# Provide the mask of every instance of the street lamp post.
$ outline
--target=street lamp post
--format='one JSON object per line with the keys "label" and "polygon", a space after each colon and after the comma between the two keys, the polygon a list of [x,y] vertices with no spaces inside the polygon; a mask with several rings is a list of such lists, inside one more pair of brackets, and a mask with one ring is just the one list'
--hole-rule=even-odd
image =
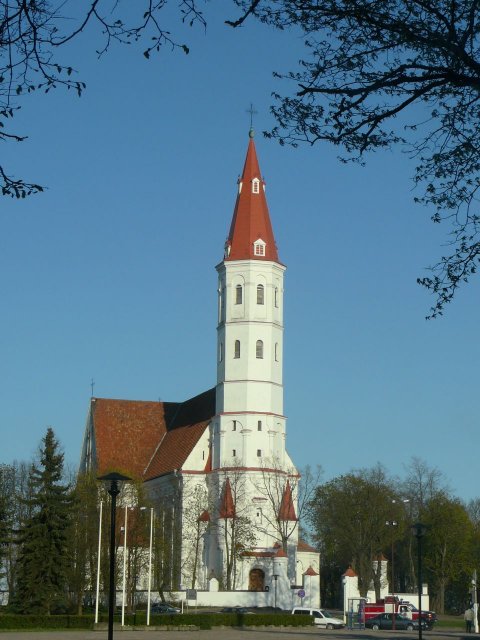
{"label": "street lamp post", "polygon": [[421,541],[426,532],[426,526],[418,522],[411,526],[413,533],[417,539],[418,580],[418,587],[419,628],[419,635],[418,633],[419,640],[422,640],[422,593],[423,589],[422,574],[422,545]]}
{"label": "street lamp post", "polygon": [[387,520],[385,524],[392,527],[391,550],[391,591],[393,603],[392,624],[392,629],[395,630],[395,617],[396,611],[395,603],[395,599],[394,572],[394,527],[398,527],[398,522],[394,520]]}
{"label": "street lamp post", "polygon": [[109,580],[109,605],[108,628],[108,640],[113,640],[113,619],[115,604],[115,528],[116,506],[116,499],[120,491],[120,483],[132,480],[130,478],[119,473],[113,472],[97,478],[97,479],[106,483],[108,493],[111,497],[110,532],[110,557]]}
{"label": "street lamp post", "polygon": [[277,604],[277,586],[278,574],[274,574],[273,576],[274,580],[274,608],[276,614]]}

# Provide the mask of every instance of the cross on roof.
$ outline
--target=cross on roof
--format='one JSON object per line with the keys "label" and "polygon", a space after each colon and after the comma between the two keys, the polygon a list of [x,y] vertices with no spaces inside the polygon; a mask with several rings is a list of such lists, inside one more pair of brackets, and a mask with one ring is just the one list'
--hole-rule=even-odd
{"label": "cross on roof", "polygon": [[250,113],[250,129],[253,129],[253,116],[259,113],[254,109],[252,102],[250,105],[250,108],[245,111],[248,113]]}

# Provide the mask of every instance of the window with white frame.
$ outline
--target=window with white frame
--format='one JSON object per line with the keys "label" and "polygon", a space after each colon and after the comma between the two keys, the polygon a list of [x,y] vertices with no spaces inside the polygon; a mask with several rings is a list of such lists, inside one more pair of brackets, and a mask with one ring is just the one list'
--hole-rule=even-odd
{"label": "window with white frame", "polygon": [[239,340],[235,340],[234,347],[234,358],[238,359],[239,357],[240,359],[240,342]]}
{"label": "window with white frame", "polygon": [[260,238],[253,243],[254,249],[254,255],[257,256],[265,256],[265,251],[266,243]]}
{"label": "window with white frame", "polygon": [[258,178],[254,178],[252,181],[252,193],[257,194],[260,192],[260,181]]}
{"label": "window with white frame", "polygon": [[258,420],[257,425],[257,429],[258,431],[262,431],[262,421],[260,420]]}

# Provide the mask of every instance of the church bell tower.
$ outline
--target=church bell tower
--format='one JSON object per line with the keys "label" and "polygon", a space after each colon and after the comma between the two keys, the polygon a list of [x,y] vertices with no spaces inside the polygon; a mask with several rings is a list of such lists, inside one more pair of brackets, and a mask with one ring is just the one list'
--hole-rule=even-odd
{"label": "church bell tower", "polygon": [[216,395],[216,412],[213,443],[213,469],[239,467],[247,471],[262,468],[267,460],[275,459],[281,467],[287,463],[285,449],[285,418],[283,414],[283,303],[285,266],[280,264],[265,194],[265,183],[261,175],[252,130],[250,136],[246,158],[242,174],[238,181],[237,199],[222,262],[216,267],[218,274],[217,376]]}

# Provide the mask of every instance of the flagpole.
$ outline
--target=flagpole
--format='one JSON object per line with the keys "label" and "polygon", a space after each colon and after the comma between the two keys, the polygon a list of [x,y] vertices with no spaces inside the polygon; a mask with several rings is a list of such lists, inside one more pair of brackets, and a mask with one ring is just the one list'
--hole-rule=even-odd
{"label": "flagpole", "polygon": [[125,505],[124,533],[123,550],[123,577],[122,600],[122,618],[121,625],[124,626],[125,624],[125,602],[126,580],[126,567],[127,545],[127,527],[128,511],[128,507]]}
{"label": "flagpole", "polygon": [[99,597],[100,575],[101,547],[102,518],[103,505],[103,500],[100,501],[99,520],[99,529],[98,542],[97,565],[96,593],[95,616],[95,624],[99,623],[98,622],[99,606]]}
{"label": "flagpole", "polygon": [[151,597],[152,568],[152,555],[153,533],[153,508],[150,508],[150,533],[149,556],[148,584],[147,609],[147,626],[151,625],[150,624]]}

